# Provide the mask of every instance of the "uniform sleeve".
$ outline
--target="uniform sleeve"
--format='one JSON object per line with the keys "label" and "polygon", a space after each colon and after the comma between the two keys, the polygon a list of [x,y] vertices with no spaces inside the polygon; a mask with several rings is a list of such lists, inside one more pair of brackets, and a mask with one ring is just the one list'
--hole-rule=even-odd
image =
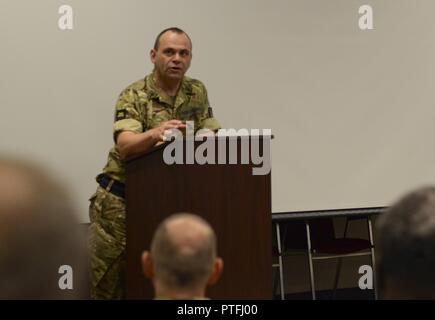
{"label": "uniform sleeve", "polygon": [[207,108],[204,108],[204,113],[200,116],[199,123],[199,129],[205,128],[210,130],[213,131],[218,131],[221,127],[221,126],[217,119],[215,118],[214,117],[212,109],[209,103],[207,91],[204,85],[202,85],[204,104]]}
{"label": "uniform sleeve", "polygon": [[123,131],[131,131],[137,133],[143,132],[142,118],[140,112],[139,105],[139,101],[136,92],[132,89],[125,89],[120,95],[116,104],[115,112],[115,116],[113,130],[115,144],[117,141],[117,135]]}

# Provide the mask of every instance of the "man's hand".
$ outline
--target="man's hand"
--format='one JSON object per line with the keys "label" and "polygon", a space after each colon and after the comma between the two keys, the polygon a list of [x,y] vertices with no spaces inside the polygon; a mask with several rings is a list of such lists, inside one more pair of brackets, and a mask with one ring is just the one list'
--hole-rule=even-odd
{"label": "man's hand", "polygon": [[137,133],[129,131],[124,131],[119,134],[117,138],[117,148],[119,152],[122,159],[126,159],[137,154],[145,152],[154,146],[163,142],[165,133],[166,130],[177,129],[181,129],[187,127],[182,121],[178,120],[170,120],[160,124],[158,127],[148,130],[142,133]]}
{"label": "man's hand", "polygon": [[150,129],[152,138],[154,139],[155,143],[166,141],[164,139],[166,130],[177,129],[182,129],[186,128],[186,126],[182,121],[178,120],[170,120],[160,124],[157,128]]}

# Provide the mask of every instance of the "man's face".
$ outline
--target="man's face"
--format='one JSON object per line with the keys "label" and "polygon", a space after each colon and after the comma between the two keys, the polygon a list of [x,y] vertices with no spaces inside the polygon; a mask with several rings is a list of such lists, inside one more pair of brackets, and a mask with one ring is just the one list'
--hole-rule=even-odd
{"label": "man's face", "polygon": [[178,34],[174,32],[168,31],[160,37],[159,45],[157,50],[152,49],[150,54],[152,63],[154,64],[156,71],[161,79],[172,80],[181,80],[184,75],[190,66],[192,57],[191,48],[191,44],[188,38],[185,34]]}

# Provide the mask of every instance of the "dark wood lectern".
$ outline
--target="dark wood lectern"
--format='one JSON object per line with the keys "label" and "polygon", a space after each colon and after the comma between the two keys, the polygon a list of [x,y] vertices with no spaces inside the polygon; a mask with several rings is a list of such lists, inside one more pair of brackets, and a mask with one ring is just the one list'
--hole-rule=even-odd
{"label": "dark wood lectern", "polygon": [[[167,165],[163,159],[163,152],[168,143],[157,148],[146,154],[126,162],[127,246],[127,299],[153,299],[153,289],[151,283],[143,275],[140,262],[143,250],[149,249],[152,236],[159,223],[169,215],[179,212],[191,212],[201,216],[211,223],[217,234],[218,254],[224,261],[223,275],[216,285],[207,289],[207,296],[213,299],[272,299],[271,214],[271,175],[253,175],[252,169],[259,166],[252,164],[240,164],[241,145],[254,139],[260,139],[260,155],[263,151],[261,142],[270,143],[270,136],[250,137],[215,137],[216,163],[218,158],[218,145],[222,138],[226,141],[226,164],[177,164]],[[229,164],[230,139],[237,139],[237,164]],[[186,139],[175,143],[182,143],[184,162],[186,159]],[[194,141],[195,149],[204,142]]]}

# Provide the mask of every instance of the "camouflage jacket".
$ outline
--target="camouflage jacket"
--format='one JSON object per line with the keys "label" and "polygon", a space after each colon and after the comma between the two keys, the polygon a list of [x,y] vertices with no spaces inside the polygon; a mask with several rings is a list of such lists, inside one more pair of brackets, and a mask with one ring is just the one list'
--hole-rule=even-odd
{"label": "camouflage jacket", "polygon": [[195,131],[205,128],[215,131],[219,129],[220,125],[216,119],[212,116],[205,86],[200,81],[186,77],[183,78],[180,88],[175,99],[169,96],[155,85],[153,73],[143,79],[135,82],[122,91],[116,104],[114,125],[113,129],[114,133],[115,146],[110,150],[107,163],[103,170],[104,173],[121,182],[125,182],[125,170],[118,151],[116,147],[116,139],[118,134],[123,131],[130,131],[138,133],[144,132],[158,126],[163,122],[173,119],[194,121]]}

